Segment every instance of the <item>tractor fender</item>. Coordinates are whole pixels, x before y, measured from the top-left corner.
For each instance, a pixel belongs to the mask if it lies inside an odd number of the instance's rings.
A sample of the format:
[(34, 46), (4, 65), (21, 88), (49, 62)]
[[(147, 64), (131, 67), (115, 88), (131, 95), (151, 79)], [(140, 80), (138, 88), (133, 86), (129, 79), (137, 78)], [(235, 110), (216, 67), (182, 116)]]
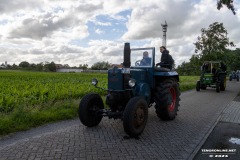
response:
[(135, 96), (139, 96), (144, 97), (144, 98), (147, 102), (148, 104), (150, 103), (151, 95), (151, 90), (149, 84), (145, 83), (138, 83), (135, 88)]
[(171, 71), (167, 72), (155, 72), (154, 75), (156, 78), (157, 79), (162, 79), (168, 77), (172, 77), (177, 79), (178, 82), (179, 80), (179, 76), (177, 72), (175, 71)]
[(154, 75), (157, 76), (175, 76), (179, 74), (175, 71), (170, 71), (168, 72), (155, 72)]

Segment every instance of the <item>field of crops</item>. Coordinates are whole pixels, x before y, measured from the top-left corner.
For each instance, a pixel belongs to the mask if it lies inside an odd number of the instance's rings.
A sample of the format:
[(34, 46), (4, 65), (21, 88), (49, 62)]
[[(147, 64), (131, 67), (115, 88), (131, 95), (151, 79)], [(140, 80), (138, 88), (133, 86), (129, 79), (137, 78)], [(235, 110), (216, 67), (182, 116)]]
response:
[(84, 73), (65, 73), (33, 72), (26, 72), (0, 71), (0, 89), (1, 87), (0, 94), (0, 112), (11, 112), (16, 106), (23, 105), (27, 106), (37, 105), (45, 103), (52, 102), (60, 100), (73, 99), (80, 99), (83, 95), (92, 91), (97, 92), (101, 92), (101, 90), (98, 90), (91, 85), (91, 79), (95, 77), (99, 79), (100, 83), (103, 87), (107, 87), (107, 75), (99, 73), (90, 74)]
[[(99, 86), (107, 89), (107, 74), (99, 73), (60, 73), (38, 72), (5, 71), (0, 71), (0, 132), (0, 136), (14, 132), (24, 130), (47, 123), (65, 119), (69, 119), (76, 118), (78, 113), (78, 106), (82, 96), (90, 92), (95, 92), (101, 94), (102, 96), (106, 94), (106, 92), (96, 88), (91, 85), (91, 79), (96, 77), (99, 81)], [(200, 77), (184, 76), (180, 76), (180, 90), (183, 91), (195, 88), (196, 80)]]
[[(6, 71), (1, 71), (0, 74), (1, 79), (0, 80), (0, 112), (10, 112), (17, 106), (21, 105), (30, 106), (37, 105), (50, 102), (54, 102), (59, 100), (74, 99), (80, 99), (84, 94), (91, 92), (95, 92), (102, 93), (104, 92), (93, 87), (90, 82), (92, 78), (97, 77), (100, 82), (100, 85), (105, 88), (107, 87), (107, 75), (100, 73), (60, 73), (38, 72), (28, 72)], [(196, 77), (191, 77), (181, 76), (180, 79), (180, 84), (181, 90), (186, 90), (191, 89), (195, 86), (196, 82)]]

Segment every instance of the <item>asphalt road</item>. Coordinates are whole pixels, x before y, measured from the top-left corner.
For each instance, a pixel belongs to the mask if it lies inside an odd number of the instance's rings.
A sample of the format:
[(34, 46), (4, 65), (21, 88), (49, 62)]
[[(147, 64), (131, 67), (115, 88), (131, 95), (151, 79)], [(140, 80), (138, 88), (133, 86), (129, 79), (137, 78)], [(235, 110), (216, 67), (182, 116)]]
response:
[(149, 117), (146, 128), (139, 139), (126, 139), (121, 120), (115, 120), (104, 118), (98, 127), (88, 128), (82, 125), (78, 119), (60, 122), (39, 127), (31, 130), (10, 135), (0, 139), (0, 160), (11, 159), (84, 159), (138, 159), (193, 159), (208, 137), (218, 122), (221, 114), (228, 105), (236, 96), (240, 88), (239, 82), (228, 82), (226, 90), (217, 94), (213, 88), (198, 92), (194, 90), (182, 93), (179, 111), (176, 119), (172, 121), (162, 121), (156, 116), (154, 108), (149, 108)]
[(216, 158), (214, 159), (224, 158), (230, 160), (239, 160), (240, 158), (240, 124), (235, 123), (223, 122), (219, 122), (209, 136), (204, 144), (194, 158), (194, 160), (202, 160), (211, 159)]

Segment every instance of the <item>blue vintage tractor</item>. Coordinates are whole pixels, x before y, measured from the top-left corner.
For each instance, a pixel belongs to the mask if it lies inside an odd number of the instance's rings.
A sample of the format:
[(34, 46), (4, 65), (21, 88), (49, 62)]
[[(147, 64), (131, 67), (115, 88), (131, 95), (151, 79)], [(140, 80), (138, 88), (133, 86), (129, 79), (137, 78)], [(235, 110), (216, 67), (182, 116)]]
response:
[[(143, 131), (146, 125), (148, 117), (148, 107), (155, 106), (157, 116), (163, 120), (173, 120), (177, 114), (180, 99), (179, 80), (179, 76), (176, 71), (165, 68), (159, 66), (155, 66), (155, 48), (141, 48), (131, 49), (129, 43), (125, 43), (124, 48), (124, 57), (123, 68), (114, 67), (108, 70), (108, 89), (104, 89), (107, 93), (106, 100), (106, 108), (100, 95), (95, 93), (89, 93), (82, 98), (79, 107), (79, 116), (80, 120), (85, 126), (90, 127), (97, 126), (104, 116), (115, 119), (122, 119), (125, 132), (131, 137), (138, 137)], [(104, 88), (97, 87), (98, 81), (95, 77), (92, 81), (92, 84), (96, 87), (102, 89)]]

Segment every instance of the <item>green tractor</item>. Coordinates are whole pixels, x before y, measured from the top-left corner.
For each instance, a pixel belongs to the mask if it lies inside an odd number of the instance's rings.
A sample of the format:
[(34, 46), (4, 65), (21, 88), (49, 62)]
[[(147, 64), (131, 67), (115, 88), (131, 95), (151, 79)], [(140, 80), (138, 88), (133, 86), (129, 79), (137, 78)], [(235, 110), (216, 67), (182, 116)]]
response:
[(196, 87), (196, 91), (200, 91), (200, 89), (205, 90), (206, 90), (207, 87), (215, 88), (216, 90), (216, 92), (224, 91), (226, 87), (226, 67), (223, 62), (215, 61), (207, 61), (202, 65), (201, 70), (202, 71), (201, 76), (199, 81), (197, 81)]
[(99, 124), (103, 117), (107, 117), (110, 119), (122, 119), (124, 131), (131, 137), (138, 137), (143, 131), (146, 125), (148, 117), (148, 108), (153, 106), (155, 107), (156, 115), (163, 120), (172, 120), (176, 117), (179, 105), (180, 98), (179, 81), (179, 74), (170, 68), (164, 68), (155, 64), (155, 47), (147, 48), (130, 48), (130, 43), (125, 43), (124, 49), (123, 64), (123, 68), (114, 67), (108, 70), (108, 88), (106, 89), (98, 86), (98, 81), (96, 78), (92, 79), (92, 84), (97, 88), (105, 90), (107, 94), (105, 104), (100, 95), (96, 93), (89, 93), (82, 98), (79, 107), (79, 117), (82, 124), (88, 127), (93, 127)]

